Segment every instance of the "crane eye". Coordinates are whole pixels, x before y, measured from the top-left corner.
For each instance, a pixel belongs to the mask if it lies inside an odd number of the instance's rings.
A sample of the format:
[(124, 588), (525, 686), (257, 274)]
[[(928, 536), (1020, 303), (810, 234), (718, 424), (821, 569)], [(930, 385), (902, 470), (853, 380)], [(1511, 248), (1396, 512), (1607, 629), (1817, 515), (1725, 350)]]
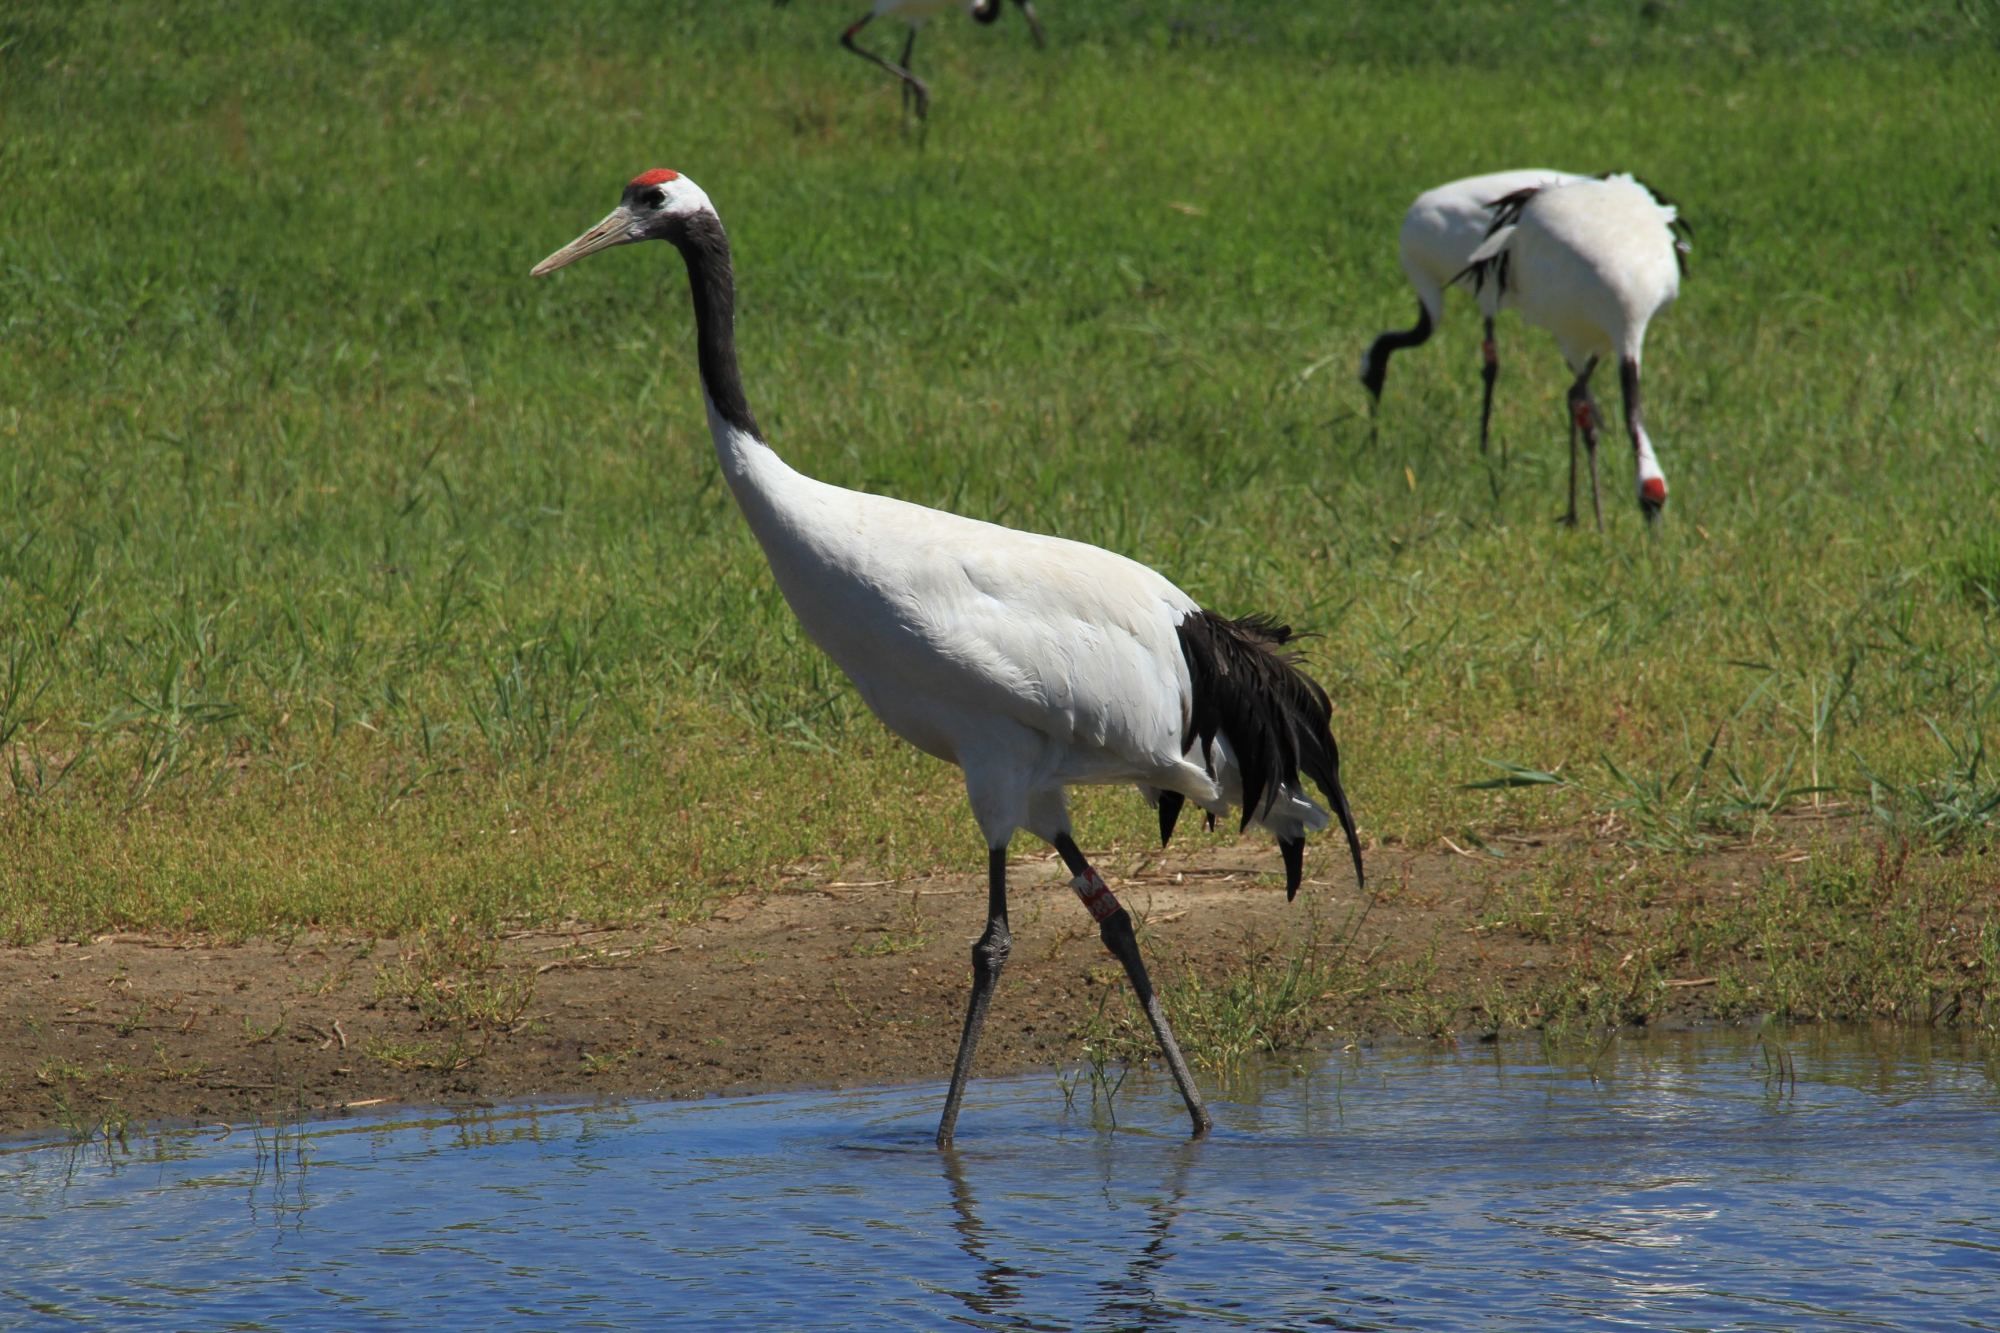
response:
[(651, 188), (640, 196), (640, 200), (647, 208), (656, 209), (662, 207), (665, 201), (665, 192), (658, 188)]

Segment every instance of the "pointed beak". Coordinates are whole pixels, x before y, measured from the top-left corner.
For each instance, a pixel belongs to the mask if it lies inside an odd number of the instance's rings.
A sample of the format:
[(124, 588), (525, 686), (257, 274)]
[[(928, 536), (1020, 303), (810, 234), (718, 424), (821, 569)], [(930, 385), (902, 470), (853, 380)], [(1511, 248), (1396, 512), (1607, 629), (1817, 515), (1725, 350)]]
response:
[(640, 239), (632, 233), (633, 216), (627, 208), (621, 206), (567, 245), (547, 257), (531, 270), (531, 276), (543, 276), (601, 250)]
[(1031, 0), (1018, 0), (1019, 6), (1030, 27), (1035, 46), (1040, 49), (1046, 46), (1044, 31), (1036, 14)]

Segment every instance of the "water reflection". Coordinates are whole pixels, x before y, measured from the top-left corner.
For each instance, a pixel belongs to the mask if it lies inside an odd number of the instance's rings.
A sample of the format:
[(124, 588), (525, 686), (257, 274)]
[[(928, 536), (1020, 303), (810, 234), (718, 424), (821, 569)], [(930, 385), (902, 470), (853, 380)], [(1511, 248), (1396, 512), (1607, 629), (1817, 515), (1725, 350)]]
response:
[(1572, 1054), (1525, 1043), (1486, 1048), (1345, 1053), (1305, 1071), (1271, 1066), (1236, 1087), (1211, 1140), (1185, 1141), (1170, 1084), (1127, 1083), (1115, 1123), (1065, 1115), (1053, 1077), (982, 1081), (978, 1117), (953, 1154), (928, 1147), (938, 1091), (928, 1087), (681, 1104), (507, 1108), (221, 1132), (212, 1129), (76, 1147), (0, 1145), (0, 1323), (142, 1326), (357, 1324), (403, 1319), (450, 1299), (454, 1321), (504, 1328), (656, 1323), (664, 1312), (705, 1328), (959, 1326), (986, 1328), (1597, 1326), (2000, 1328), (2000, 1094), (1993, 1049), (1947, 1034), (1808, 1031), (1786, 1038), (1781, 1062), (1745, 1033), (1628, 1040)]
[[(1144, 1198), (1130, 1200), (1112, 1172), (1116, 1155), (1096, 1150), (1087, 1159), (1092, 1172), (1088, 1206), (1070, 1199), (1070, 1206), (1113, 1216), (1136, 1209), (1142, 1222), (1086, 1234), (1068, 1244), (1091, 1248), (1105, 1271), (1094, 1280), (1091, 1327), (1172, 1327), (1181, 1313), (1163, 1300), (1164, 1276), (1177, 1255), (1170, 1239), (1187, 1197), (1187, 1180), (1200, 1145), (1180, 1144), (1166, 1149), (1164, 1186), (1147, 1191)], [(1045, 1275), (1037, 1269), (1019, 1266), (1006, 1255), (1015, 1235), (995, 1232), (982, 1217), (972, 1181), (974, 1171), (983, 1165), (1002, 1182), (1012, 1179), (1012, 1171), (1001, 1162), (978, 1163), (961, 1149), (939, 1154), (960, 1249), (970, 1264), (976, 1286), (944, 1288), (979, 1320), (993, 1320), (1019, 1310), (1027, 1286)]]

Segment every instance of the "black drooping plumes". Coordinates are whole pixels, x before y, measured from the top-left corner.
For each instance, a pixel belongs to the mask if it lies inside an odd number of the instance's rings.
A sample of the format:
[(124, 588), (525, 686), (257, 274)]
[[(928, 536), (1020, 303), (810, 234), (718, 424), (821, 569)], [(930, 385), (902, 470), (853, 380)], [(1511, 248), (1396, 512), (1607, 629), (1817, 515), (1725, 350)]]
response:
[[(1359, 882), (1363, 875), (1358, 833), (1340, 780), (1338, 749), (1330, 730), (1330, 703), (1324, 690), (1301, 670), (1285, 647), (1293, 637), (1292, 629), (1263, 614), (1233, 620), (1202, 609), (1187, 616), (1176, 629), (1191, 679), (1191, 704), (1183, 727), (1183, 751), (1200, 744), (1204, 764), (1213, 772), (1212, 746), (1219, 733), (1227, 737), (1239, 770), (1244, 828), (1284, 787), (1301, 788), (1300, 772), (1311, 778), (1329, 800), (1346, 836)], [(1296, 892), (1300, 875), (1299, 840), (1280, 841), (1286, 860), (1288, 897)], [(1163, 793), (1159, 809), (1163, 835), (1170, 832), (1181, 805), (1177, 793)]]

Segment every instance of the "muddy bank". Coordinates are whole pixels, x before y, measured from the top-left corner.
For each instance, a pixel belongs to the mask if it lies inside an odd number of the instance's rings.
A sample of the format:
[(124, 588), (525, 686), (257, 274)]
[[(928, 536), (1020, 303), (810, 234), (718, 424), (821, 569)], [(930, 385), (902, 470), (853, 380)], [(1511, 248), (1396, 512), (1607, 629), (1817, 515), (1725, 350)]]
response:
[[(841, 882), (736, 898), (701, 924), (518, 933), (498, 941), (300, 939), (233, 944), (126, 935), (0, 951), (0, 1133), (156, 1121), (227, 1121), (396, 1103), (468, 1103), (531, 1096), (677, 1097), (807, 1085), (854, 1085), (945, 1078), (956, 1044), (968, 979), (967, 946), (983, 925), (984, 878), (969, 875), (894, 882)], [(1163, 990), (1195, 971), (1213, 981), (1260, 961), (1287, 958), (1307, 939), (1345, 948), (1369, 982), (1356, 993), (1326, 997), (1329, 1042), (1435, 1027), (1439, 1015), (1414, 988), (1443, 996), (1508, 995), (1562, 962), (1557, 944), (1492, 921), (1509, 891), (1549, 856), (1567, 857), (1570, 871), (1613, 870), (1628, 852), (1561, 839), (1503, 862), (1452, 851), (1374, 850), (1369, 899), (1364, 903), (1334, 857), (1320, 857), (1298, 902), (1286, 904), (1269, 847), (1247, 844), (1200, 857), (1115, 856), (1101, 865), (1113, 887), (1141, 919), (1145, 947)], [(1051, 856), (1017, 863), (1012, 917), (1016, 943), (980, 1053), (979, 1073), (1016, 1071), (1077, 1058), (1079, 1027), (1121, 977)], [(1779, 848), (1688, 863), (1667, 900), (1744, 894), (1772, 861), (1803, 854)], [(1664, 1020), (1703, 1019), (1712, 979), (1689, 975), (1669, 990)], [(1490, 1015), (1460, 1009), (1445, 1023), (1491, 1023)]]

